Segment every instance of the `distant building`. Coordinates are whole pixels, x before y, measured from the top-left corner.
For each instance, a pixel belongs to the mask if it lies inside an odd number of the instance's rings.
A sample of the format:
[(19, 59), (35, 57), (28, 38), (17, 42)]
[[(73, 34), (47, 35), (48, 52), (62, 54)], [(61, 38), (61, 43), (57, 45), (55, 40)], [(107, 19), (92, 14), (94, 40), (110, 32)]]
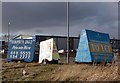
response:
[[(39, 43), (42, 41), (52, 38), (54, 38), (54, 39), (56, 43), (56, 47), (57, 45), (58, 50), (63, 49), (65, 49), (66, 51), (67, 47), (67, 37), (63, 36), (52, 36), (38, 35), (33, 36), (27, 35), (19, 35), (13, 38), (14, 39), (27, 39), (36, 38), (36, 48), (38, 51), (39, 45)], [(78, 48), (79, 38), (80, 37), (69, 37), (69, 49), (77, 49)]]
[(0, 55), (2, 53), (3, 54), (7, 54), (8, 43), (4, 41), (0, 41)]
[[(55, 41), (57, 46), (58, 50), (63, 49), (67, 49), (67, 37), (63, 36), (47, 36), (39, 35), (34, 36), (36, 37), (37, 44), (38, 43), (41, 41), (43, 41), (47, 39), (54, 38)], [(78, 48), (79, 38), (80, 37), (69, 37), (69, 49), (77, 49)]]
[(19, 35), (17, 36), (16, 36), (13, 38), (11, 39), (32, 39), (34, 37), (30, 35)]
[(0, 41), (0, 48), (3, 49), (7, 47), (7, 42), (3, 41)]
[[(14, 39), (30, 39), (34, 37), (35, 39), (36, 37), (36, 45), (37, 49), (36, 47), (37, 51), (39, 47), (39, 43), (42, 41), (46, 40), (47, 39), (54, 38), (55, 41), (57, 46), (58, 50), (63, 49), (65, 49), (66, 51), (67, 47), (67, 37), (63, 36), (53, 36), (39, 35), (32, 36), (30, 35), (19, 35), (13, 38)], [(69, 49), (77, 49), (78, 47), (80, 37), (69, 37)], [(110, 43), (114, 51), (115, 50), (118, 49), (116, 50), (120, 49), (120, 39), (110, 39)]]
[(113, 49), (113, 51), (117, 51), (120, 50), (120, 39), (110, 39), (110, 42)]

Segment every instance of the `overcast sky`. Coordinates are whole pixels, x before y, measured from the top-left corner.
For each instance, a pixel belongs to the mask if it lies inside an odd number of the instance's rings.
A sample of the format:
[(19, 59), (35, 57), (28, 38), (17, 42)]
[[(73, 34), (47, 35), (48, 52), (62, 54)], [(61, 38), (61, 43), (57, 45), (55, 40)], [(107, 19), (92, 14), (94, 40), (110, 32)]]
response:
[[(53, 35), (67, 35), (67, 3), (65, 2), (3, 2), (2, 5), (2, 30), (3, 34), (7, 33), (7, 31), (9, 19), (11, 23), (10, 28), (10, 33), (13, 34), (28, 34), (32, 35), (36, 34)], [(108, 33), (112, 39), (113, 37), (118, 38), (118, 3), (116, 2), (70, 2), (69, 5), (69, 12), (70, 36), (78, 36), (78, 35), (82, 29), (88, 29), (97, 31), (102, 32)]]

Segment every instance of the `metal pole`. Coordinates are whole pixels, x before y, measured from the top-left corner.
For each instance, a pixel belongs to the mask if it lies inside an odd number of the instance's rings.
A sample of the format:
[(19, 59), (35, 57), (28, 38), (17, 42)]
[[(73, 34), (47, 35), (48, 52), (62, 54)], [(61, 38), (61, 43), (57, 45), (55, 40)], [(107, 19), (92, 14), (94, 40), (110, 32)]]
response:
[(10, 22), (9, 20), (8, 27), (8, 43), (9, 45), (10, 33)]
[(67, 0), (67, 64), (69, 64), (69, 0)]

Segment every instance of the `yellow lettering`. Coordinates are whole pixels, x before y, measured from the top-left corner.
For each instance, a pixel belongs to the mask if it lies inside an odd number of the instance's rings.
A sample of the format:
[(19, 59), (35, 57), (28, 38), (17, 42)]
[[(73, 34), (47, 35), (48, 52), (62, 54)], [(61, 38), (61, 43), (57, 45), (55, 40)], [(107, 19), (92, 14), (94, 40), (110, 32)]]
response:
[(96, 43), (92, 43), (90, 42), (89, 44), (90, 52), (94, 52), (107, 53), (112, 53), (112, 49), (110, 44), (106, 44)]

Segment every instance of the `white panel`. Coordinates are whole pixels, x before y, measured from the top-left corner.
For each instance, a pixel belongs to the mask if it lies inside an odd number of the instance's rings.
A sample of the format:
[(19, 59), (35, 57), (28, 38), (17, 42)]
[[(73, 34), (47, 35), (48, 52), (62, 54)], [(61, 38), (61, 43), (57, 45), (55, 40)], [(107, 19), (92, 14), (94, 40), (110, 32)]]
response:
[(52, 57), (53, 47), (53, 39), (54, 38), (50, 39), (40, 42), (40, 49), (39, 53), (40, 51), (39, 56), (39, 63), (42, 63), (43, 60), (46, 59), (49, 61), (52, 61)]

